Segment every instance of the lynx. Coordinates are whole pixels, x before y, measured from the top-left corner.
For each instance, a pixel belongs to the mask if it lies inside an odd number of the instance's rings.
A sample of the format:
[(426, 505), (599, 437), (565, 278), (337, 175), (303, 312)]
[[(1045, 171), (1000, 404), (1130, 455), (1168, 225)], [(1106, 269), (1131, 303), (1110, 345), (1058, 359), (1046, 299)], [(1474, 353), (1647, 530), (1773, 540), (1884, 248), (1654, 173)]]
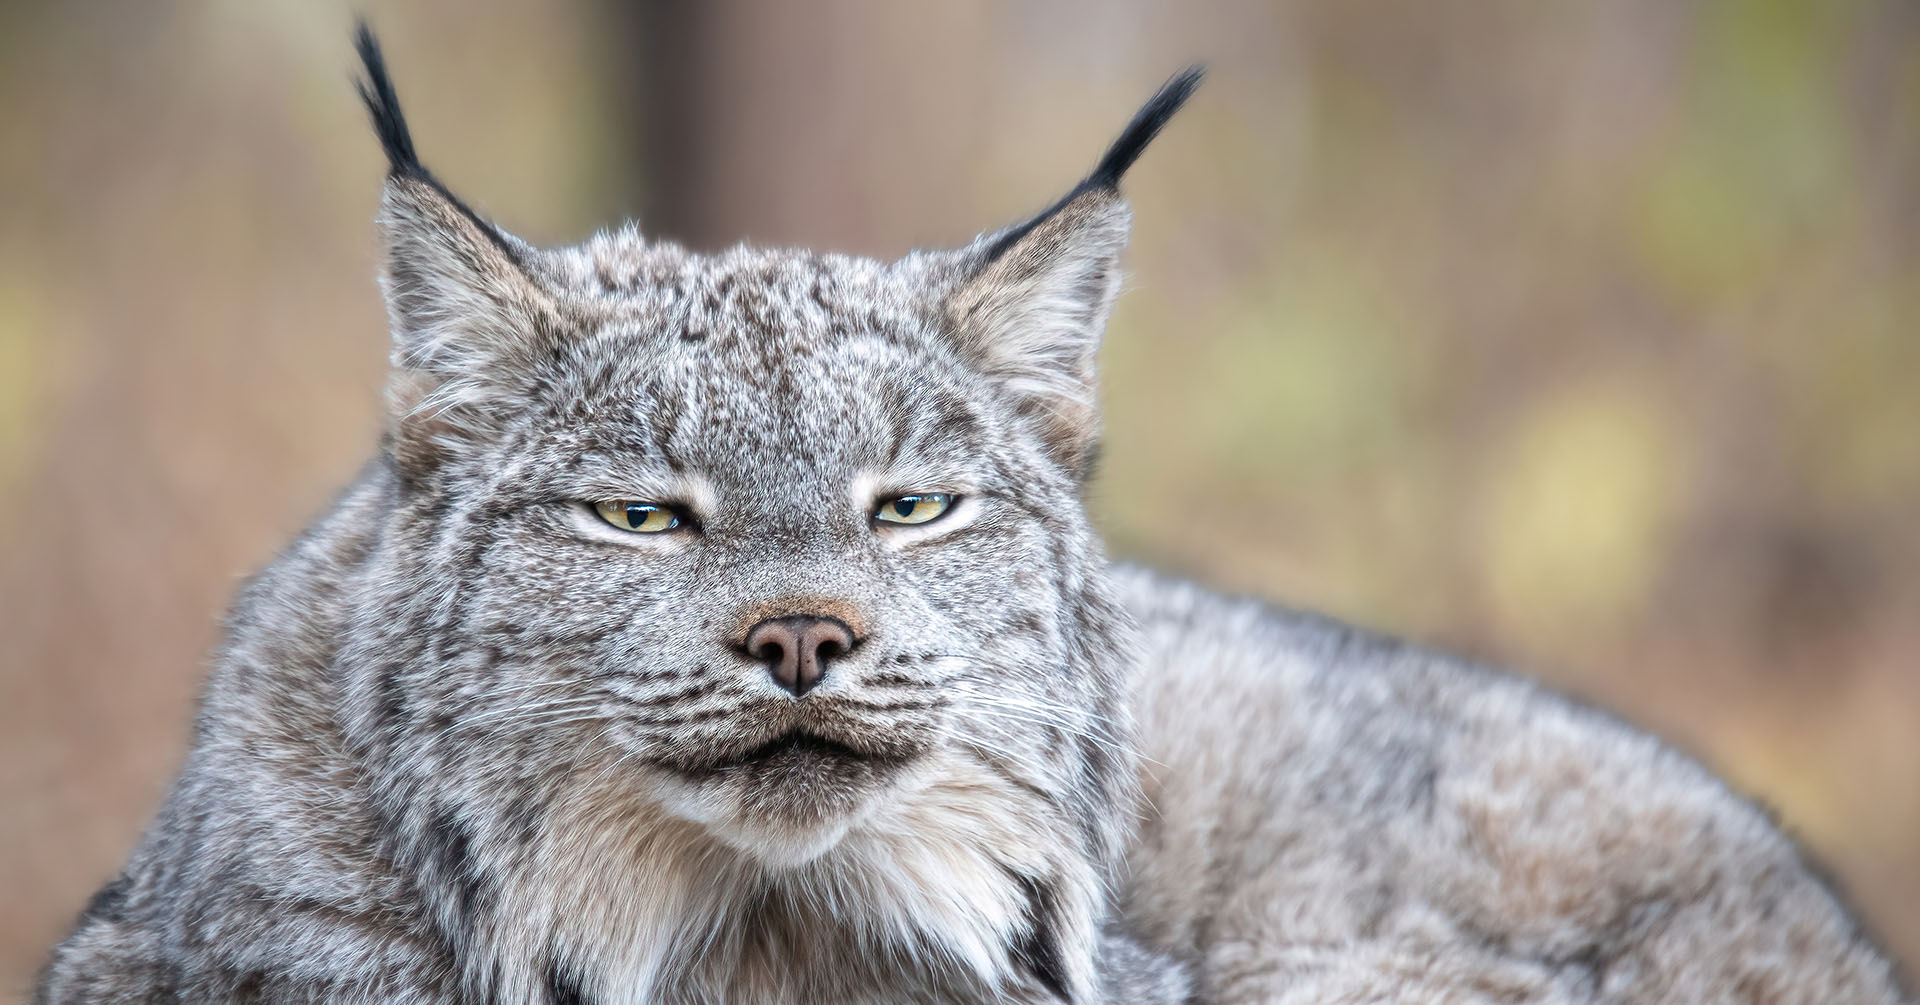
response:
[(233, 609), (182, 772), (124, 870), (99, 890), (42, 975), (40, 1001), (642, 1003), (1120, 1002), (1899, 1002), (1893, 969), (1776, 828), (1697, 765), (1632, 729), (1525, 682), (1305, 615), (1228, 598), (1107, 561), (1081, 504), (1097, 439), (1095, 359), (1129, 225), (1120, 179), (1200, 80), (1183, 72), (1147, 102), (1089, 176), (1045, 212), (960, 247), (887, 261), (747, 247), (700, 255), (624, 227), (563, 250), (533, 248), (474, 213), (421, 165), (374, 38), (361, 28), (362, 93), (390, 165), (380, 214), (393, 345), (386, 428), (378, 453), (332, 509), (243, 590)]

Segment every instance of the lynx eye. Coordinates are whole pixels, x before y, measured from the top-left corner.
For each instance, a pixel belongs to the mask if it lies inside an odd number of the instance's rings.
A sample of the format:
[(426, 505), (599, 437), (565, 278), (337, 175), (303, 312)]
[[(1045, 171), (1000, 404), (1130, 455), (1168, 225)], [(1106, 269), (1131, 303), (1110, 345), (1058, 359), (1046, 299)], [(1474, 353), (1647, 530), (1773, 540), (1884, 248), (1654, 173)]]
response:
[(682, 525), (682, 521), (678, 513), (670, 507), (655, 503), (630, 500), (611, 500), (593, 504), (599, 516), (608, 523), (620, 529), (638, 533), (653, 534), (672, 530)]
[(873, 516), (877, 522), (898, 525), (911, 525), (924, 524), (943, 516), (952, 506), (954, 499), (953, 495), (942, 493), (923, 493), (898, 496), (883, 500)]

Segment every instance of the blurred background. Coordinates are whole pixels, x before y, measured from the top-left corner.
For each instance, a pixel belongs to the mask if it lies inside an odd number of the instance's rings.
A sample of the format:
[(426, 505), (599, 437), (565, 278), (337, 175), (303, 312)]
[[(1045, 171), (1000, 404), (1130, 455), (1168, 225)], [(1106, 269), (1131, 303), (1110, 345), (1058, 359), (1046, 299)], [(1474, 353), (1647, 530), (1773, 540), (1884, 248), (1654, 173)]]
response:
[[(1910, 967), (1920, 960), (1920, 7), (1909, 0), (1568, 0), (1558, 3), (1295, 0), (1212, 5), (1146, 0), (940, 5), (434, 1), (363, 5), (384, 39), (424, 158), (454, 190), (523, 237), (567, 243), (620, 218), (705, 249), (747, 240), (885, 255), (964, 239), (1046, 205), (1078, 177), (1154, 85), (1194, 58), (1212, 65), (1210, 81), (1129, 178), (1137, 235), (1105, 358), (1108, 447), (1092, 503), (1117, 553), (1516, 667), (1622, 713), (1690, 749), (1781, 814)], [(0, 993), (23, 991), (44, 951), (126, 854), (184, 752), (196, 689), (230, 594), (328, 502), (375, 445), (385, 350), (372, 221), (384, 165), (349, 86), (351, 6), (328, 2), (14, 2), (0, 8)]]

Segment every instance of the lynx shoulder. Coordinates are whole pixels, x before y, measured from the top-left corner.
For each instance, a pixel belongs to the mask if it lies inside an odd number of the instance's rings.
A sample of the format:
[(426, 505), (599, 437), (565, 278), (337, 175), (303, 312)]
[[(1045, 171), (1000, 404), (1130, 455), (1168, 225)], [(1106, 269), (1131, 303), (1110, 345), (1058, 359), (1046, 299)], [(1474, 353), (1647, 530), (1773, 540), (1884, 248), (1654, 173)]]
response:
[(380, 215), (393, 351), (381, 448), (333, 509), (244, 590), (234, 607), (182, 773), (125, 868), (94, 897), (43, 973), (40, 1001), (639, 1003), (643, 1002), (1898, 1001), (1890, 968), (1772, 826), (1694, 765), (1634, 731), (1517, 681), (1320, 621), (1221, 598), (1108, 564), (1081, 502), (1098, 424), (1094, 362), (1128, 230), (1121, 178), (1200, 80), (1178, 74), (1140, 110), (1092, 172), (1046, 211), (965, 245), (890, 262), (747, 247), (700, 255), (625, 227), (566, 249), (536, 249), (476, 214), (422, 165), (376, 42), (361, 30), (362, 93), (390, 165)]

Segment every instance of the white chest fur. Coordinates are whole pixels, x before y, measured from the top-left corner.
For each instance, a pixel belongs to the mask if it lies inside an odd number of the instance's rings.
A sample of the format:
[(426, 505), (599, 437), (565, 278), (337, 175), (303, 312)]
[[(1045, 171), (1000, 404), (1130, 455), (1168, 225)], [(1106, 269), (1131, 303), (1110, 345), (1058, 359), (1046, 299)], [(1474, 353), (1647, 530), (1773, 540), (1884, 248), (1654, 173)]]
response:
[[(1030, 983), (1018, 950), (1036, 924), (1033, 884), (1045, 882), (1056, 917), (1043, 920), (1080, 945), (1089, 944), (1096, 882), (1065, 822), (1039, 798), (959, 754), (934, 754), (808, 861), (771, 864), (732, 835), (718, 840), (710, 827), (675, 815), (657, 800), (585, 791), (554, 806), (541, 845), (554, 851), (517, 873), (494, 921), (495, 957), (527, 962), (499, 976), (502, 1000), (546, 1001), (549, 967), (559, 966), (596, 1004), (693, 1001), (873, 1001), (972, 996)], [(1073, 985), (1087, 981), (1090, 960), (1063, 963)]]

